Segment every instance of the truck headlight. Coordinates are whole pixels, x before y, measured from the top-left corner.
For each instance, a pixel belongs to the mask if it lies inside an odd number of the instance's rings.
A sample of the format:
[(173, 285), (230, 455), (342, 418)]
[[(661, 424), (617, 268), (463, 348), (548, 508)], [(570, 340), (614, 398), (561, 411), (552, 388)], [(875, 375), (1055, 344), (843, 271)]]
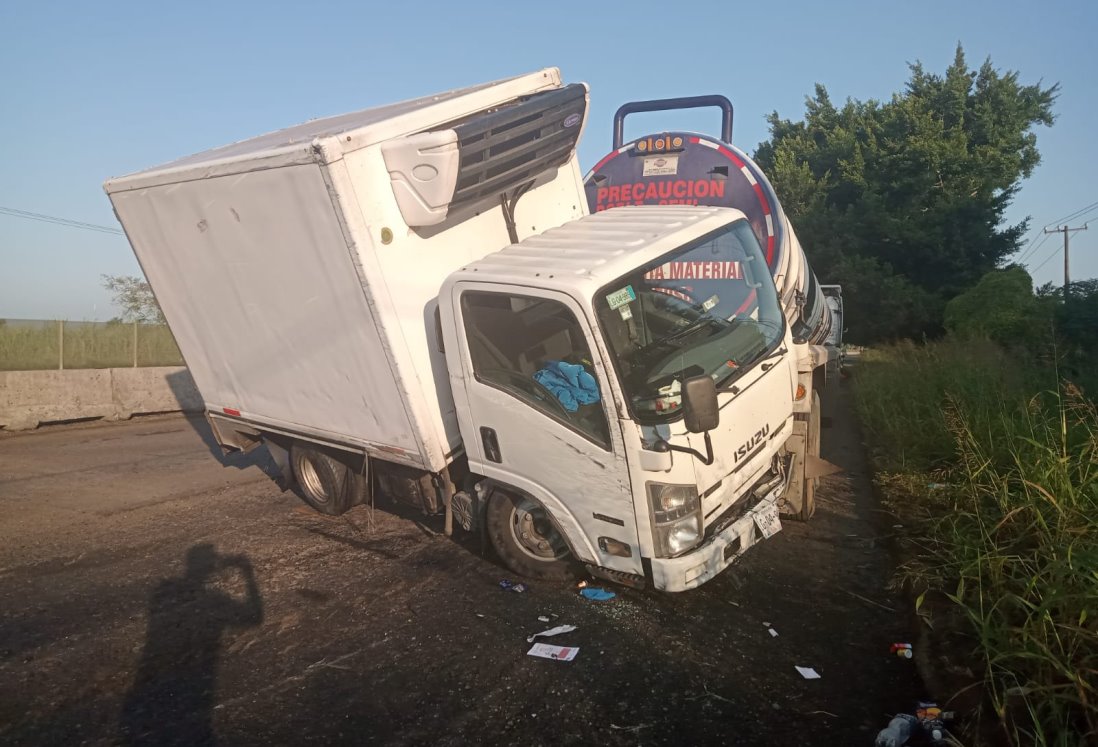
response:
[(701, 525), (700, 498), (695, 485), (676, 485), (648, 482), (647, 489), (650, 506), (656, 557), (666, 558), (681, 555), (698, 544), (702, 536)]

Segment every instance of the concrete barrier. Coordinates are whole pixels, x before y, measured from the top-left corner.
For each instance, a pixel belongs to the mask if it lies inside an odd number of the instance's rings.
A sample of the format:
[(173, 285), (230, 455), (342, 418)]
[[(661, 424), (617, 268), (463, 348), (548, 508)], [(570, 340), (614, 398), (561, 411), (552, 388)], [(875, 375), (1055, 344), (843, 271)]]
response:
[(90, 369), (0, 372), (0, 428), (7, 430), (32, 429), (43, 423), (90, 418), (125, 419), (135, 414), (177, 411), (203, 411), (203, 402), (186, 367), (150, 367), (145, 368)]

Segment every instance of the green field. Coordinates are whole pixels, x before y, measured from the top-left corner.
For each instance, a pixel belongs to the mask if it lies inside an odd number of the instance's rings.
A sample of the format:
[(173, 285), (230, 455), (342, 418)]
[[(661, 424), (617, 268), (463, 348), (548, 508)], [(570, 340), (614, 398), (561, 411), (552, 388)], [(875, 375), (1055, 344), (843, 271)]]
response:
[(885, 505), (897, 517), (903, 563), (899, 579), (914, 594), (934, 651), (926, 653), (933, 668), (972, 671), (969, 690), (982, 691), (973, 703), (985, 728), (991, 725), (1016, 745), (1075, 745), (1098, 742), (1098, 408), (1074, 383), (1061, 380), (1055, 361), (1040, 361), (1028, 352), (1009, 353), (989, 342), (944, 341), (923, 346), (908, 344), (866, 351), (854, 374), (858, 408)]
[[(135, 365), (135, 325), (122, 323), (63, 323), (63, 332), (56, 321), (28, 323), (12, 321), (0, 324), (0, 371), (59, 369), (62, 364), (65, 369), (128, 367)], [(183, 359), (167, 326), (139, 324), (136, 328), (136, 366), (183, 365)]]

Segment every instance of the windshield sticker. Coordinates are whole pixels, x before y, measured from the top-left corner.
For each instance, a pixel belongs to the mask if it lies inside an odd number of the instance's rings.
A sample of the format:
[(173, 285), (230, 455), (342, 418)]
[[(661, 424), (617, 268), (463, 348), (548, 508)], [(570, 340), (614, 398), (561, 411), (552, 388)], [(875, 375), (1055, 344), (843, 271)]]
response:
[(632, 318), (633, 316), (629, 305), (623, 305), (618, 309), (622, 319), (626, 321)]
[(606, 300), (612, 310), (626, 305), (636, 300), (636, 295), (631, 285), (628, 285), (623, 288), (607, 295)]
[(719, 302), (720, 298), (716, 295), (710, 296), (710, 298), (703, 302), (702, 306), (703, 310), (708, 311), (715, 307)]

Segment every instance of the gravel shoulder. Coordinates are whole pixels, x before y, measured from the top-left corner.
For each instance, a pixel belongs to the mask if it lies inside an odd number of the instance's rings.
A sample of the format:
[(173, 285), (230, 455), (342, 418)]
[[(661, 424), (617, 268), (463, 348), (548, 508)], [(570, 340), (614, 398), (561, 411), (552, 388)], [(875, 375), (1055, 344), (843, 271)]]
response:
[[(293, 493), (279, 491), (266, 453), (219, 458), (201, 419), (161, 415), (122, 423), (51, 427), (27, 434), (0, 434), (0, 741), (7, 744), (420, 743), (837, 745), (868, 744), (894, 711), (909, 709), (921, 692), (912, 662), (889, 656), (889, 645), (911, 635), (908, 603), (885, 588), (893, 567), (886, 516), (876, 510), (858, 431), (844, 388), (825, 402), (824, 457), (846, 469), (820, 486), (817, 516), (805, 526), (787, 522), (780, 534), (751, 550), (737, 565), (696, 591), (675, 595), (622, 589), (611, 602), (587, 602), (570, 585), (537, 583), (524, 595), (498, 589), (507, 573), (468, 536), (443, 537), (436, 524), (362, 505), (339, 519), (314, 514)], [(526, 636), (563, 622), (579, 627), (562, 641), (581, 650), (570, 663), (529, 658)], [(822, 679), (804, 681), (793, 666), (814, 667)]]

